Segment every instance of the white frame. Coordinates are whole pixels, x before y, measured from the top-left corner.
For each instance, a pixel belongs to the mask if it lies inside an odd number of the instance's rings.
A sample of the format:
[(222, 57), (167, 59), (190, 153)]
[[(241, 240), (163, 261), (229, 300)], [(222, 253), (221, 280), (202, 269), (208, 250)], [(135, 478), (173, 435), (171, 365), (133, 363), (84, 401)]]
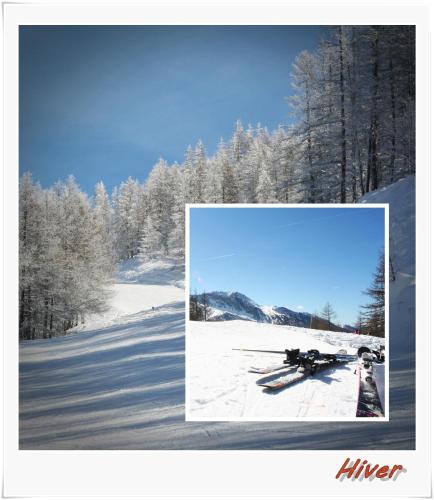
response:
[[(200, 417), (191, 414), (190, 393), (191, 382), (190, 377), (190, 369), (191, 349), (189, 311), (187, 306), (185, 312), (186, 335), (185, 339), (186, 353), (185, 405), (186, 409), (186, 421), (256, 421), (309, 422), (357, 422), (368, 421), (375, 424), (389, 421), (389, 300), (389, 266), (385, 265), (385, 342), (387, 367), (385, 377), (385, 416), (374, 419), (367, 417), (320, 417), (276, 417), (272, 418), (250, 417)], [(185, 262), (186, 266), (185, 275), (185, 303), (189, 305), (190, 283), (190, 211), (200, 209), (252, 209), (296, 209), (348, 209), (360, 210), (372, 208), (379, 208), (384, 210), (384, 247), (385, 263), (389, 262), (389, 204), (381, 203), (335, 204), (286, 204), (276, 203), (274, 204), (186, 204), (186, 241)]]
[[(258, 3), (250, 1), (234, 4), (215, 4), (173, 5), (172, 0), (160, 0), (159, 5), (73, 5), (3, 4), (4, 50), (4, 186), (4, 280), (6, 293), (4, 299), (4, 460), (4, 496), (78, 496), (83, 495), (116, 496), (226, 495), (263, 497), (297, 495), (345, 497), (356, 495), (373, 497), (394, 496), (431, 496), (430, 441), (430, 337), (430, 288), (429, 284), (430, 240), (430, 196), (433, 186), (429, 171), (430, 161), (430, 80), (430, 16), (429, 3), (419, 4), (394, 2), (349, 4), (341, 1), (334, 6), (312, 0), (306, 0), (300, 5)], [(359, 451), (355, 442), (355, 450), (310, 451), (27, 451), (18, 449), (18, 344), (16, 336), (10, 333), (17, 331), (18, 198), (18, 28), (20, 24), (39, 25), (70, 24), (105, 25), (190, 24), (254, 24), (285, 25), (308, 24), (416, 24), (416, 65), (417, 185), (416, 254), (417, 283), (416, 348), (418, 371), (416, 383), (416, 450), (375, 450)], [(403, 463), (407, 470), (397, 481), (336, 481), (335, 475), (345, 458), (357, 456), (384, 463)], [(264, 470), (265, 466), (272, 471), (272, 482)]]

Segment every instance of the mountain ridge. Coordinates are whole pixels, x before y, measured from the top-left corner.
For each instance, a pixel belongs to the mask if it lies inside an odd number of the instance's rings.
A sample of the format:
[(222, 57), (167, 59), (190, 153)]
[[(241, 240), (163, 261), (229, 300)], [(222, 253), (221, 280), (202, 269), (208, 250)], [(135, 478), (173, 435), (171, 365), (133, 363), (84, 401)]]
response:
[[(294, 311), (284, 306), (276, 306), (260, 305), (241, 292), (235, 291), (226, 292), (222, 291), (215, 291), (206, 293), (208, 310), (207, 321), (222, 321), (241, 320), (292, 326), (305, 327), (312, 327), (312, 319), (319, 320), (316, 316), (307, 312)], [(190, 297), (197, 300), (199, 307), (203, 308), (203, 294), (195, 294)], [(335, 330), (340, 331), (348, 330), (353, 327), (342, 328), (332, 324)]]

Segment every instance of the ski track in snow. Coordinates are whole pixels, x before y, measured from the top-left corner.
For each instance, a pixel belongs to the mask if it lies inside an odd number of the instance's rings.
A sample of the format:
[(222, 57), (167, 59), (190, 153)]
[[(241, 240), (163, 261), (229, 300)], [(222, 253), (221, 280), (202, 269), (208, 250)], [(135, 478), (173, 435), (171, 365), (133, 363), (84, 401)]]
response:
[[(183, 278), (179, 265), (174, 262), (140, 265), (133, 260), (124, 264), (118, 274), (110, 309), (106, 314), (92, 318), (87, 324), (68, 336), (53, 339), (24, 342), (20, 343), (20, 449), (408, 449), (415, 449), (414, 407), (414, 344), (414, 176), (396, 183), (385, 190), (367, 194), (365, 202), (389, 202), (391, 206), (391, 249), (397, 277), (390, 290), (390, 422), (184, 422), (184, 348), (184, 325)], [(262, 411), (262, 402), (256, 398), (256, 374), (246, 374), (247, 367), (260, 364), (257, 356), (237, 353), (239, 365), (235, 374), (242, 383), (234, 388), (228, 375), (222, 374), (228, 385), (218, 398), (204, 390), (203, 400), (227, 400), (241, 415)], [(318, 399), (315, 386), (340, 386), (324, 382), (321, 378), (334, 378), (338, 372), (344, 373), (342, 367), (321, 374), (309, 384), (301, 383), (278, 394), (279, 398), (295, 388), (300, 393), (299, 416), (305, 416), (330, 404), (326, 390), (322, 390)], [(340, 409), (347, 411), (354, 402), (344, 389)], [(315, 333), (310, 335), (315, 342), (329, 343), (333, 340), (323, 333)], [(226, 352), (218, 362), (230, 366), (233, 361), (235, 351)], [(334, 335), (335, 351), (342, 347), (342, 339)], [(262, 346), (270, 347), (268, 338)], [(353, 380), (352, 370), (346, 370)], [(250, 343), (239, 347), (253, 347)]]

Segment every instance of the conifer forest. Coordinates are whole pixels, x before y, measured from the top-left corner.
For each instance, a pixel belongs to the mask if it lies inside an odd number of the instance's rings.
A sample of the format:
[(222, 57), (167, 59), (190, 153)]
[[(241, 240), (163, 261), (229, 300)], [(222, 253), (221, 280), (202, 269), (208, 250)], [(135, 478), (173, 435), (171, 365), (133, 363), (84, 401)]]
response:
[[(86, 320), (86, 315), (104, 310), (116, 262), (140, 255), (147, 260), (160, 256), (183, 257), (185, 242), (185, 203), (354, 203), (365, 194), (393, 183), (415, 172), (415, 32), (413, 26), (337, 26), (330, 29), (315, 51), (300, 53), (292, 67), (288, 67), (288, 122), (271, 131), (260, 124), (235, 123), (232, 136), (221, 140), (211, 155), (198, 136), (196, 145), (187, 146), (182, 163), (169, 164), (161, 157), (144, 181), (128, 177), (109, 194), (102, 181), (97, 184), (93, 195), (83, 192), (73, 177), (44, 189), (26, 172), (20, 180), (19, 229), (19, 337), (26, 340), (55, 337)], [(366, 310), (377, 314), (375, 303)]]

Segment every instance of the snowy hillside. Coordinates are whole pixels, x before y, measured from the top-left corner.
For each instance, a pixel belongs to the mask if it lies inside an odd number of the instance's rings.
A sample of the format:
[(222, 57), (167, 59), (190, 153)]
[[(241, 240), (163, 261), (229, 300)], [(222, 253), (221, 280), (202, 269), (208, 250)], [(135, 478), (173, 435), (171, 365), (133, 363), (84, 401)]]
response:
[[(123, 448), (158, 447), (161, 441), (161, 429), (182, 415), (183, 374), (184, 370), (184, 317), (183, 262), (167, 259), (144, 264), (137, 258), (120, 264), (107, 313), (89, 318), (85, 324), (62, 338), (24, 342), (20, 343), (20, 448)], [(140, 438), (138, 429), (154, 427)]]
[(415, 337), (415, 176), (410, 176), (396, 182), (392, 185), (366, 195), (362, 198), (361, 203), (390, 203), (390, 255), (393, 271), (396, 279), (390, 283), (390, 335), (392, 360), (395, 355), (405, 355), (406, 362), (413, 362)]
[(390, 354), (393, 365), (395, 361), (406, 364), (400, 366), (400, 371), (405, 367), (414, 369), (415, 329), (415, 176), (410, 176), (396, 182), (392, 185), (366, 195), (361, 199), (361, 203), (389, 203), (390, 216), (390, 256), (395, 280), (390, 282), (389, 291), (390, 313)]
[(112, 286), (108, 304), (108, 310), (101, 314), (97, 314), (87, 317), (86, 323), (69, 331), (68, 336), (72, 332), (87, 331), (109, 326), (121, 322), (128, 322), (129, 318), (136, 320), (136, 314), (147, 314), (161, 309), (162, 304), (169, 304), (183, 300), (183, 264), (176, 260), (171, 259), (157, 260), (149, 262), (144, 262), (137, 258), (121, 262), (118, 266), (116, 277), (116, 283)]
[[(80, 332), (60, 338), (20, 342), (20, 449), (354, 449), (355, 445), (362, 449), (413, 449), (415, 444), (414, 403), (414, 178), (407, 178), (386, 189), (367, 195), (366, 202), (390, 202), (391, 220), (391, 243), (397, 280), (390, 285), (390, 422), (377, 423), (331, 422), (324, 423), (246, 422), (185, 422), (184, 305), (181, 283), (183, 267), (172, 261), (144, 265), (134, 259), (119, 270), (110, 312), (103, 317), (95, 318)], [(259, 360), (238, 354), (239, 369), (244, 375), (246, 366)], [(255, 327), (288, 330), (284, 327), (243, 322), (243, 331)], [(320, 333), (314, 341), (331, 343), (331, 339)], [(210, 328), (226, 327), (229, 323), (213, 323)], [(272, 337), (269, 345), (276, 347), (277, 338)], [(332, 333), (334, 340), (346, 334)], [(258, 334), (252, 332), (251, 347)], [(255, 345), (265, 346), (261, 340), (255, 340)], [(298, 344), (304, 339), (301, 331)]]
[[(311, 316), (309, 313), (296, 312), (284, 307), (260, 305), (245, 295), (239, 292), (226, 292), (216, 291), (211, 292), (206, 295), (210, 310), (209, 321), (244, 320), (283, 325), (304, 326), (308, 326), (310, 322)], [(197, 296), (200, 302), (201, 297)]]
[(317, 349), (324, 353), (335, 353), (341, 348), (345, 348), (349, 354), (355, 354), (358, 347), (364, 345), (372, 348), (379, 347), (381, 339), (367, 336), (345, 333), (329, 332), (289, 326), (282, 326), (240, 321), (232, 321), (219, 323), (190, 322), (189, 407), (189, 419), (224, 420), (234, 418), (265, 420), (299, 418), (323, 418), (337, 420), (341, 418), (355, 418), (357, 400), (356, 393), (357, 379), (354, 373), (356, 362), (350, 363), (328, 370), (278, 393), (269, 394), (255, 383), (262, 376), (248, 371), (252, 365), (263, 367), (281, 363), (284, 355), (265, 353), (234, 351), (233, 348), (268, 349), (283, 350), (287, 348), (299, 348), (303, 351)]
[(415, 308), (415, 176), (409, 176), (398, 181), (392, 185), (367, 194), (360, 201), (364, 203), (389, 203), (390, 231), (390, 256), (396, 280), (390, 282), (389, 291), (389, 327), (390, 335), (389, 352), (390, 362), (389, 366), (390, 374), (391, 418), (395, 414), (403, 412), (406, 416), (402, 426), (409, 434), (414, 436), (415, 394), (415, 343), (416, 339)]

